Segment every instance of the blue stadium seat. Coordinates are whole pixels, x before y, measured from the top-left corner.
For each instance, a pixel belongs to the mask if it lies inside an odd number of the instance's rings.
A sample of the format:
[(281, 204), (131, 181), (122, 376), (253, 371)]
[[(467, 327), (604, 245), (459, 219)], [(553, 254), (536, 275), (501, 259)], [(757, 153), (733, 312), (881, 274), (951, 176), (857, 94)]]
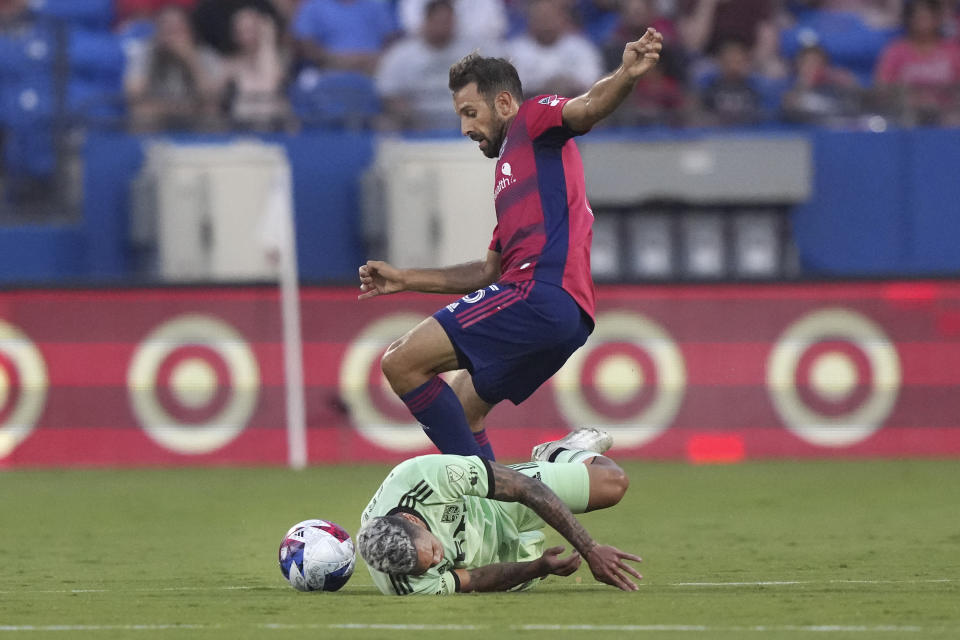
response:
[(7, 30), (0, 34), (0, 77), (4, 78), (29, 76), (51, 72), (56, 48), (56, 40), (53, 26), (45, 22), (37, 21), (15, 30)]
[(53, 78), (49, 74), (30, 77), (4, 80), (0, 85), (0, 111), (3, 123), (10, 127), (33, 127), (44, 123), (49, 124), (52, 119), (55, 109), (55, 95)]
[(146, 18), (140, 18), (142, 19), (130, 20), (123, 24), (116, 32), (122, 43), (126, 43), (130, 41), (146, 41), (153, 37), (156, 31), (156, 25), (154, 21)]
[(53, 116), (57, 107), (53, 73), (57, 40), (54, 24), (41, 19), (17, 29), (5, 31), (0, 37), (0, 122), (5, 126), (4, 147), (6, 170), (10, 176), (44, 176), (52, 173), (55, 165), (55, 155), (52, 134)]
[(867, 85), (872, 84), (872, 75), (875, 64), (881, 52), (896, 35), (898, 31), (888, 29), (880, 30), (872, 28), (863, 22), (858, 15), (846, 12), (815, 10), (803, 14), (797, 25), (781, 32), (781, 53), (788, 59), (793, 59), (801, 49), (810, 45), (818, 45), (826, 51), (834, 64), (846, 68), (857, 76), (861, 83)]
[(311, 68), (305, 68), (297, 77), (296, 81), (290, 87), (289, 98), (295, 112), (305, 124), (338, 127), (362, 127), (370, 124), (373, 118), (380, 113), (381, 105), (372, 79), (362, 74), (339, 71), (324, 72)]
[(121, 118), (124, 113), (123, 95), (119, 87), (111, 84), (79, 77), (75, 77), (70, 79), (67, 85), (66, 107), (69, 114), (75, 118), (99, 120), (113, 120)]
[[(762, 109), (766, 117), (770, 117), (779, 111), (783, 95), (789, 88), (789, 79), (775, 79), (767, 78), (759, 74), (753, 74), (749, 80), (749, 84), (759, 95)], [(692, 83), (698, 92), (704, 91), (718, 79), (719, 71), (715, 68), (710, 68), (697, 75), (693, 78)]]
[(113, 0), (33, 0), (30, 5), (38, 15), (61, 19), (71, 24), (97, 30), (109, 30), (114, 19)]
[(72, 30), (69, 38), (68, 57), (71, 74), (89, 79), (95, 78), (115, 82), (123, 76), (125, 60), (120, 38), (108, 32), (100, 32), (77, 28)]
[(14, 177), (28, 176), (39, 177), (53, 174), (56, 164), (56, 158), (52, 130), (47, 126), (34, 126), (26, 125), (7, 129), (4, 139), (3, 152), (7, 172)]

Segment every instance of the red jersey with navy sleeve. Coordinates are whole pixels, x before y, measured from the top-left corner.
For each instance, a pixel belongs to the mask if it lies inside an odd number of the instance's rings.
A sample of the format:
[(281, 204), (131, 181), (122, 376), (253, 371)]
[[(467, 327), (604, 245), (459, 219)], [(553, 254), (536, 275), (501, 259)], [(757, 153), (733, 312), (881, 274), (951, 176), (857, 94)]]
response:
[(501, 254), (501, 283), (535, 280), (561, 286), (592, 319), (595, 313), (595, 291), (590, 269), (593, 214), (586, 197), (582, 160), (573, 138), (577, 134), (562, 123), (562, 107), (569, 99), (554, 95), (537, 97), (524, 102), (510, 126), (496, 166), (494, 194), (497, 222), (489, 248)]

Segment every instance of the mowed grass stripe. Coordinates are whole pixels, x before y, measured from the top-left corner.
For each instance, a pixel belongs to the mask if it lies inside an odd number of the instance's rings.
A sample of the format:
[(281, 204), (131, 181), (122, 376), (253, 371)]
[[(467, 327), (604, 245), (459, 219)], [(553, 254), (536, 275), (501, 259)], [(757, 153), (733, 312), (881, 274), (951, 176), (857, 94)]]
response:
[[(782, 586), (843, 584), (858, 585), (895, 585), (936, 584), (958, 582), (960, 579), (948, 578), (938, 578), (934, 579), (907, 580), (865, 579), (836, 579), (821, 581), (801, 580), (767, 580), (744, 582), (680, 582), (663, 584), (647, 581), (639, 582), (638, 586), (653, 588), (658, 587), (694, 587), (703, 588), (757, 586)], [(123, 589), (122, 592), (151, 593), (205, 591), (275, 590), (285, 591), (289, 588), (285, 585), (270, 586), (254, 585), (236, 585), (229, 586), (193, 587), (189, 586), (156, 588)], [(0, 591), (0, 595), (16, 593), (23, 594), (48, 594), (52, 595), (98, 593), (109, 593), (119, 591), (108, 589), (79, 589), (43, 590), (34, 590), (24, 589), (15, 591)], [(599, 583), (583, 583), (568, 587), (574, 589), (594, 588), (609, 589), (607, 585)], [(373, 593), (373, 589), (368, 590)]]
[[(453, 631), (550, 631), (625, 632), (629, 633), (658, 632), (766, 632), (792, 631), (824, 633), (940, 633), (960, 632), (960, 628), (927, 628), (916, 626), (876, 625), (774, 625), (734, 626), (667, 624), (644, 625), (512, 625), (402, 624), (333, 623), (329, 624), (303, 623), (262, 623), (254, 626), (258, 629), (280, 631), (327, 630), (358, 631), (425, 631), (430, 632)], [(0, 632), (86, 632), (109, 631), (147, 631), (237, 629), (236, 625), (171, 624), (84, 625), (0, 625)]]
[[(48, 471), (5, 471), (0, 474), (0, 625), (26, 634), (71, 636), (54, 628), (80, 630), (103, 639), (133, 636), (135, 626), (152, 638), (198, 638), (279, 637), (267, 624), (326, 630), (333, 623), (368, 625), (340, 631), (351, 638), (389, 637), (390, 631), (369, 625), (441, 625), (515, 631), (519, 637), (556, 639), (555, 624), (572, 631), (579, 624), (598, 634), (657, 633), (736, 639), (749, 631), (765, 638), (825, 633), (866, 637), (881, 628), (902, 629), (902, 635), (960, 636), (960, 526), (955, 507), (960, 501), (960, 462), (930, 461), (787, 462), (713, 466), (642, 462), (625, 463), (632, 485), (623, 503), (614, 509), (583, 515), (583, 522), (597, 539), (644, 556), (642, 590), (627, 594), (595, 583), (585, 567), (569, 579), (553, 578), (529, 593), (468, 595), (448, 598), (387, 598), (376, 593), (362, 562), (350, 582), (337, 594), (302, 594), (286, 586), (276, 565), (281, 534), (293, 523), (313, 516), (334, 520), (355, 534), (360, 512), (389, 469), (383, 465), (316, 467), (300, 472), (277, 469), (188, 469)], [(686, 627), (707, 628), (709, 632), (679, 630)]]

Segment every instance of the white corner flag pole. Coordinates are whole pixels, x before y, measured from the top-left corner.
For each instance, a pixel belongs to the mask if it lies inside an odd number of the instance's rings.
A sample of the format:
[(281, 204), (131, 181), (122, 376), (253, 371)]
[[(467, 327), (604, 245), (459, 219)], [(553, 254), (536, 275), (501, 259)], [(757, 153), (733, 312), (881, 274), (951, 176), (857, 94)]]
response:
[(279, 257), (278, 271), (280, 288), (287, 427), (288, 463), (292, 469), (304, 469), (308, 461), (301, 325), (299, 298), (299, 284), (291, 178), (289, 166), (285, 165), (278, 169), (276, 183), (272, 191), (264, 218), (266, 235), (272, 236), (270, 244)]

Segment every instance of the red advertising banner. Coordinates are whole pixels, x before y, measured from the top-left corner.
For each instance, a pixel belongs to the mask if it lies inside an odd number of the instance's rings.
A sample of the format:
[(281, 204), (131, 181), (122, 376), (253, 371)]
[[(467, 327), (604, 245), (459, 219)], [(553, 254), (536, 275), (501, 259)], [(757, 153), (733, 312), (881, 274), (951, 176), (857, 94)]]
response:
[[(748, 458), (902, 456), (960, 456), (960, 281), (608, 287), (599, 291), (597, 327), (590, 339), (555, 377), (519, 407), (505, 402), (489, 415), (487, 429), (499, 459), (525, 459), (533, 445), (582, 425), (600, 425), (615, 434), (615, 456), (729, 462)], [(0, 466), (283, 464), (287, 458), (283, 355), (279, 295), (272, 287), (21, 291), (0, 293)], [(310, 463), (392, 460), (431, 451), (429, 442), (382, 378), (378, 361), (389, 344), (451, 298), (404, 294), (357, 302), (355, 289), (307, 288), (301, 298)]]

